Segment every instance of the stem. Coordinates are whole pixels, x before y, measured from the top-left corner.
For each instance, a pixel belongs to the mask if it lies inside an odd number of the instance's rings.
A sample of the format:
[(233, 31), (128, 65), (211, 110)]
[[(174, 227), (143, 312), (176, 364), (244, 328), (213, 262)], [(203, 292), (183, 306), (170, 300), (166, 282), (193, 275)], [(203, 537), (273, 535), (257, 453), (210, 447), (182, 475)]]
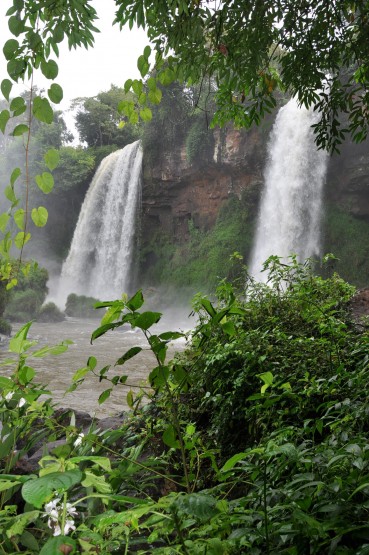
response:
[(263, 487), (263, 493), (264, 515), (264, 522), (265, 532), (266, 550), (266, 554), (269, 554), (270, 550), (269, 549), (269, 537), (268, 524), (267, 503), (267, 473), (266, 475), (267, 465), (266, 460), (264, 460), (264, 467), (263, 478), (264, 482)]
[(30, 172), (29, 169), (29, 149), (31, 140), (31, 136), (32, 114), (33, 88), (33, 80), (34, 76), (32, 71), (31, 79), (30, 94), (29, 102), (28, 119), (27, 123), (28, 125), (28, 129), (27, 138), (25, 146), (25, 183), (26, 187), (25, 196), (25, 207), (24, 230), (23, 228), (24, 235), (21, 249), (19, 259), (19, 266), (20, 266), (22, 259), (25, 243), (28, 223), (29, 201)]
[(65, 526), (66, 522), (67, 512), (67, 495), (66, 491), (63, 495), (63, 508), (61, 526), (61, 535), (64, 535)]

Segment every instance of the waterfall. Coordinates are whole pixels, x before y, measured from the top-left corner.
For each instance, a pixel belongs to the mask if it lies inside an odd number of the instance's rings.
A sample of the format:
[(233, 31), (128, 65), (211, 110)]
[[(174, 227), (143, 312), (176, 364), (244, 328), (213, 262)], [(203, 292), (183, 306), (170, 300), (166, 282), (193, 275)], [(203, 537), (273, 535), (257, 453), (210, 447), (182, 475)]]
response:
[(303, 261), (309, 257), (320, 254), (320, 222), (322, 203), (322, 194), (328, 158), (325, 151), (317, 150), (311, 125), (318, 121), (315, 113), (303, 107), (299, 107), (295, 99), (291, 99), (285, 106), (280, 109), (273, 127), (268, 146), (268, 157), (265, 175), (265, 186), (261, 201), (253, 250), (249, 267), (250, 274), (260, 281), (265, 281), (267, 277), (261, 271), (263, 263), (271, 255), (280, 256), (285, 262), (290, 254), (296, 254), (299, 261)]
[(134, 259), (137, 215), (140, 209), (141, 197), (141, 183), (142, 151), (139, 140), (112, 154), (103, 159), (92, 181), (82, 206), (68, 256), (62, 267), (59, 289), (59, 298), (71, 292), (95, 297), (100, 299), (118, 298), (129, 289)]

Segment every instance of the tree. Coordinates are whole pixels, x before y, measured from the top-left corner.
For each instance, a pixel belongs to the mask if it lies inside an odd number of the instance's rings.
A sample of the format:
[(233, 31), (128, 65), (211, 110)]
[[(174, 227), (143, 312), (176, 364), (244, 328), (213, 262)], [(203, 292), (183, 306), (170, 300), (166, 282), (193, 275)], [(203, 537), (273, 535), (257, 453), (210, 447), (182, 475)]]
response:
[(119, 102), (123, 101), (133, 96), (126, 94), (124, 90), (116, 86), (112, 85), (109, 91), (101, 92), (94, 97), (74, 99), (73, 107), (77, 108), (76, 119), (76, 125), (81, 141), (86, 142), (89, 147), (115, 144), (121, 148), (138, 138), (138, 129), (130, 124), (122, 126), (122, 119), (119, 115), (117, 109)]
[[(318, 111), (321, 119), (315, 128), (317, 145), (334, 151), (348, 132), (356, 142), (366, 139), (368, 128), (369, 100), (369, 51), (368, 30), (369, 4), (364, 0), (354, 2), (347, 0), (242, 0), (238, 2), (224, 0), (211, 5), (207, 2), (187, 2), (182, 0), (170, 5), (160, 0), (117, 0), (118, 10), (116, 20), (121, 26), (135, 24), (147, 29), (148, 36), (156, 51), (155, 62), (161, 82), (175, 78), (198, 83), (213, 76), (217, 85), (217, 111), (213, 120), (213, 124), (222, 124), (230, 120), (242, 127), (259, 122), (264, 113), (273, 109), (280, 91), (297, 96), (299, 102)], [(150, 69), (142, 55), (139, 66), (144, 77)], [(167, 66), (162, 62), (167, 56)]]

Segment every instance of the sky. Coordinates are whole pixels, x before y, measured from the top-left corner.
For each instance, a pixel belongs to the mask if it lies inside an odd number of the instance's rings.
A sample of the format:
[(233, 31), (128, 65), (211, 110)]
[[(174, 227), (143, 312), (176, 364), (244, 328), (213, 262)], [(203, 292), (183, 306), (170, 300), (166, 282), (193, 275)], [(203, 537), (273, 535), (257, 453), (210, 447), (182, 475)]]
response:
[[(134, 29), (130, 31), (128, 27), (120, 31), (117, 25), (112, 26), (115, 10), (114, 0), (93, 0), (92, 4), (96, 9), (99, 19), (95, 24), (102, 33), (95, 35), (95, 45), (93, 49), (80, 48), (76, 50), (69, 51), (67, 45), (60, 45), (60, 56), (58, 60), (51, 54), (59, 66), (59, 75), (55, 81), (62, 86), (64, 93), (64, 101), (58, 106), (63, 110), (67, 110), (70, 102), (73, 98), (84, 96), (93, 96), (103, 90), (109, 90), (111, 83), (122, 87), (127, 78), (138, 78), (137, 59), (147, 44), (148, 40), (143, 30)], [(0, 0), (0, 81), (8, 76), (6, 72), (6, 61), (2, 52), (2, 45), (12, 36), (8, 30), (6, 12), (12, 4), (12, 0)], [(38, 71), (34, 83), (40, 87), (49, 87), (51, 83), (44, 78)], [(24, 90), (25, 86), (21, 85), (20, 90)]]

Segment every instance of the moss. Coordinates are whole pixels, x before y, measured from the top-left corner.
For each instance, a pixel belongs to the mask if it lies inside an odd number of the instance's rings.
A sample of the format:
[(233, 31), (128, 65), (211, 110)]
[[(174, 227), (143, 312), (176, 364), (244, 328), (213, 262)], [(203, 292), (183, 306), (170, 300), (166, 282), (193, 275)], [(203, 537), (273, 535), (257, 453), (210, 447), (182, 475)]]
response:
[(326, 206), (326, 216), (324, 228), (324, 251), (333, 253), (338, 259), (335, 263), (335, 270), (346, 280), (358, 287), (363, 287), (368, 285), (369, 268), (369, 223), (365, 220), (354, 217), (336, 206), (331, 204)]
[(206, 232), (196, 228), (192, 220), (189, 221), (189, 240), (184, 244), (174, 244), (169, 236), (159, 233), (143, 246), (141, 268), (145, 283), (155, 286), (160, 285), (191, 289), (195, 292), (199, 290), (210, 292), (214, 290), (220, 278), (236, 277), (235, 262), (231, 255), (236, 251), (240, 252), (246, 261), (251, 247), (253, 223), (246, 197), (240, 200), (236, 197), (232, 197), (221, 209), (214, 227)]

